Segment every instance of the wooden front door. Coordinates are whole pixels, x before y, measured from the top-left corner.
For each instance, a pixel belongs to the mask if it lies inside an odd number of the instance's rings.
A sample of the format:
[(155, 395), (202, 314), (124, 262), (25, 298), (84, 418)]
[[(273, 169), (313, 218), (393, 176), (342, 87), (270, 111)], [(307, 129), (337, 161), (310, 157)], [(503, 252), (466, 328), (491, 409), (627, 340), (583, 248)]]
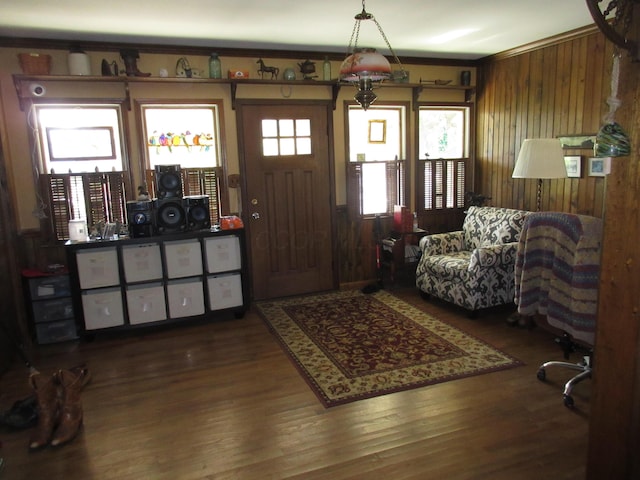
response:
[(332, 111), (329, 102), (290, 102), (285, 105), (273, 102), (238, 101), (237, 112), (241, 171), (243, 178), (243, 217), (247, 230), (253, 299), (259, 300), (329, 290), (337, 287), (337, 273), (334, 260), (334, 237), (332, 215), (335, 203), (331, 127)]

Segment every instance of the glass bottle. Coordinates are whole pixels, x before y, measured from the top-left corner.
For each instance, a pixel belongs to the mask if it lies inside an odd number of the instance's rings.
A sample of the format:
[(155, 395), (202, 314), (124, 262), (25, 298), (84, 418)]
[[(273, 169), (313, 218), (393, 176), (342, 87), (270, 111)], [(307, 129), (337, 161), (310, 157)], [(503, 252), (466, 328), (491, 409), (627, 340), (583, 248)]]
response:
[(221, 62), (219, 58), (217, 53), (212, 53), (209, 60), (209, 77), (213, 79), (218, 79), (222, 78), (222, 73)]
[(325, 56), (324, 61), (322, 66), (323, 76), (323, 80), (326, 81), (330, 81), (331, 79), (331, 64), (327, 56)]

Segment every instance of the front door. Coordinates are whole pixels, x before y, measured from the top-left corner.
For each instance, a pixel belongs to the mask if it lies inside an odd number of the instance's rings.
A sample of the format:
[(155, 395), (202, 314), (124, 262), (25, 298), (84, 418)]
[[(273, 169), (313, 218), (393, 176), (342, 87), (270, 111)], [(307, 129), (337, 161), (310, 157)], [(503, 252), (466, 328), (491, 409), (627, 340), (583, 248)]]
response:
[(259, 300), (329, 290), (337, 287), (337, 274), (334, 259), (332, 211), (334, 203), (331, 133), (332, 110), (328, 102), (292, 102), (285, 105), (276, 102), (239, 100), (237, 106), (241, 172), (244, 178), (243, 215), (247, 229), (253, 298)]

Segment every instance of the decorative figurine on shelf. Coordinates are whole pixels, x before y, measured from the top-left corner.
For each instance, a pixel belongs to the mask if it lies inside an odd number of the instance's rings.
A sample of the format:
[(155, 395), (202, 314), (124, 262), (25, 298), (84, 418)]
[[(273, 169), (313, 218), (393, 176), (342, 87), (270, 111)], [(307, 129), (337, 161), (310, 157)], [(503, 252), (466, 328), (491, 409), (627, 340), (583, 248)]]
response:
[(127, 76), (148, 77), (152, 74), (148, 73), (144, 73), (139, 70), (137, 66), (137, 59), (139, 58), (139, 54), (137, 50), (131, 49), (120, 49), (120, 54), (125, 64), (125, 72)]
[(189, 63), (188, 59), (186, 57), (182, 57), (177, 60), (176, 66), (176, 70), (175, 68), (176, 77), (189, 78), (193, 78), (193, 72)]
[(117, 63), (115, 60), (110, 63), (105, 59), (102, 59), (101, 70), (102, 76), (119, 76), (119, 68)]
[(256, 63), (260, 64), (259, 65), (258, 73), (260, 73), (262, 79), (264, 79), (264, 74), (266, 73), (270, 73), (271, 75), (271, 79), (277, 79), (279, 72), (279, 68), (272, 66), (266, 66), (263, 60), (260, 58)]
[(317, 77), (317, 75), (311, 75), (315, 73), (315, 62), (309, 61), (311, 60), (307, 60), (302, 63), (298, 63), (300, 71), (303, 75), (303, 80), (310, 80)]
[(137, 187), (138, 192), (137, 201), (145, 201), (150, 200), (150, 197), (146, 184), (141, 185)]

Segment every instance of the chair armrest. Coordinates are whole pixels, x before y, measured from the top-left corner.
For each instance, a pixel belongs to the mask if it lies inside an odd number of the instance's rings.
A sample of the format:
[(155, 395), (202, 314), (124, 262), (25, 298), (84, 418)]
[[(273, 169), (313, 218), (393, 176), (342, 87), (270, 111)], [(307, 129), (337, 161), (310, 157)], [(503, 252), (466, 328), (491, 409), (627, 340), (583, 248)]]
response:
[(512, 242), (508, 243), (476, 248), (472, 253), (469, 266), (469, 270), (472, 270), (476, 268), (483, 268), (498, 265), (503, 265), (508, 266), (511, 264), (515, 266), (515, 260), (518, 246), (518, 242)]
[(419, 244), (422, 256), (438, 255), (461, 251), (463, 244), (463, 231), (454, 231), (451, 232), (427, 235), (421, 238)]

